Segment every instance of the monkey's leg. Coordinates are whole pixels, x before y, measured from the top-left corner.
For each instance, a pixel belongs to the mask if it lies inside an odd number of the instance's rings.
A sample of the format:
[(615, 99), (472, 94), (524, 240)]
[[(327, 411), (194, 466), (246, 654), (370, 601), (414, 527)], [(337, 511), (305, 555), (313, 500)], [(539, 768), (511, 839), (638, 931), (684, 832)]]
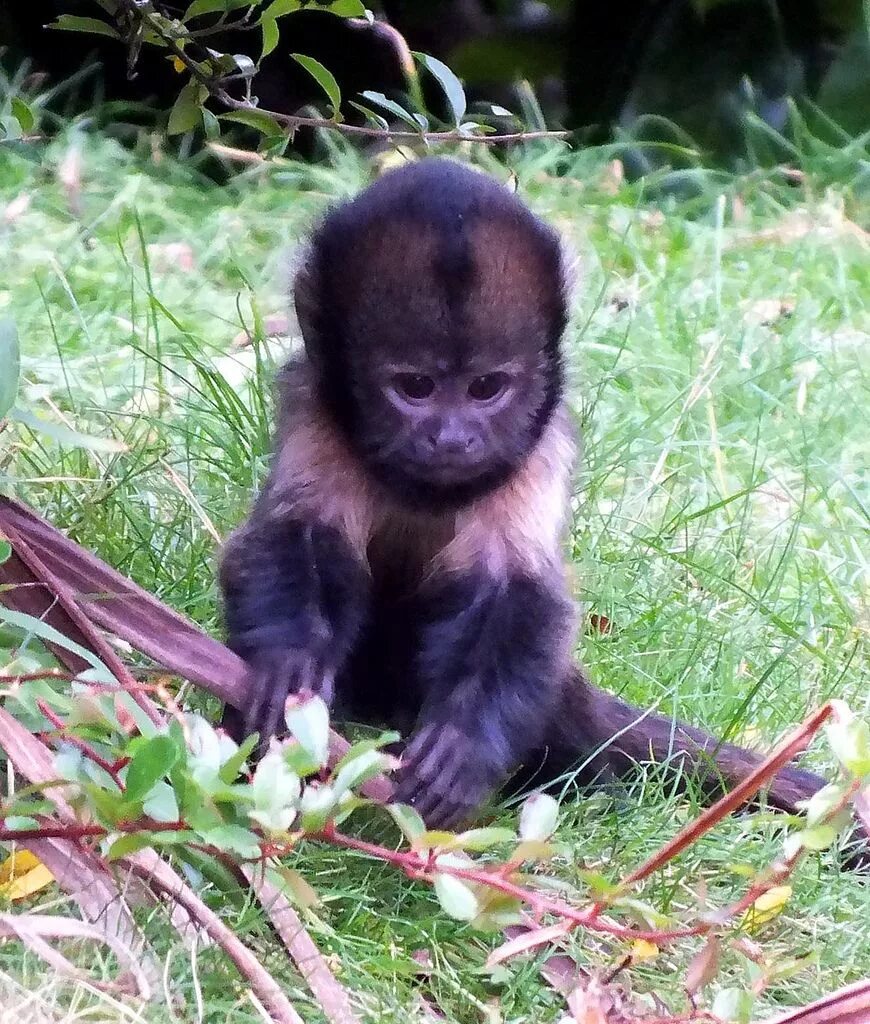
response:
[(225, 713), (223, 724), (237, 740), (257, 730), (262, 746), (283, 727), (283, 712), (288, 695), (307, 690), (332, 703), (335, 676), (348, 657), (360, 628), (368, 601), (369, 577), (337, 530), (315, 523), (281, 520), (258, 512), (229, 539), (220, 569), (229, 647), (246, 661), (250, 669), (249, 704), (245, 709)]
[(467, 818), (542, 739), (565, 674), (566, 638), (570, 636), (571, 607), (563, 595), (530, 576), (495, 581), (481, 573), (477, 578), (447, 579), (430, 589), (422, 633), (423, 642), (419, 666), (425, 701), (403, 759), (396, 799), (414, 805), (431, 827), (449, 827)]

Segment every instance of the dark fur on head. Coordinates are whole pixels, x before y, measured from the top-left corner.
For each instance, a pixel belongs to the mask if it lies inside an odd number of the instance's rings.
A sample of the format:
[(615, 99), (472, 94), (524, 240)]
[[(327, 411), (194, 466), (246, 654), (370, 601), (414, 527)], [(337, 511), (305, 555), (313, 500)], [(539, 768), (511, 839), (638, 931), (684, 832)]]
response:
[[(495, 180), (452, 161), (433, 157), (387, 173), (355, 200), (331, 211), (314, 233), (294, 289), (297, 314), (322, 401), (347, 440), (373, 474), (403, 500), (425, 505), (462, 503), (496, 487), (510, 477), (540, 437), (560, 399), (562, 388), (560, 341), (568, 317), (562, 250), (558, 236)], [(506, 364), (513, 368), (516, 395), (481, 426), (488, 456), (467, 479), (433, 480), (428, 464), (420, 473), (413, 440), (403, 436), (404, 420), (384, 397), (383, 367), (394, 366), (426, 374), (485, 374)]]

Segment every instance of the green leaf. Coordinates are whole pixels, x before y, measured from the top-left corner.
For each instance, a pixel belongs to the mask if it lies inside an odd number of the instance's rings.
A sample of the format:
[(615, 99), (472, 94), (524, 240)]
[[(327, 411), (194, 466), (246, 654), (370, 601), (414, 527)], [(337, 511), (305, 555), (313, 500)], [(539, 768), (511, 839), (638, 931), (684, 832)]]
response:
[(588, 885), (591, 893), (597, 899), (607, 899), (619, 892), (619, 886), (615, 884), (599, 872), (588, 869), (584, 869), (579, 872), (580, 878)]
[(283, 757), (289, 769), (303, 779), (308, 777), (318, 772), (320, 768), (318, 764), (300, 743), (294, 741), (286, 744), (283, 749)]
[(123, 809), (123, 801), (119, 797), (117, 790), (106, 790), (91, 782), (87, 782), (81, 786), (90, 803), (101, 821), (111, 826), (121, 819)]
[(263, 38), (261, 53), (261, 60), (269, 54), (274, 51), (279, 42), (280, 36), (277, 20), (273, 17), (268, 17), (264, 15), (260, 20), (260, 24)]
[(167, 734), (160, 734), (151, 738), (138, 748), (127, 768), (125, 779), (125, 797), (129, 800), (144, 800), (154, 786), (174, 765), (177, 755), (177, 746)]
[(798, 834), (802, 845), (806, 848), (813, 851), (821, 851), (830, 847), (836, 840), (838, 834), (836, 828), (829, 824), (818, 824), (813, 827), (805, 829)]
[(838, 804), (843, 800), (845, 793), (845, 787), (841, 784), (829, 784), (816, 792), (806, 803), (806, 822), (808, 827), (812, 828), (821, 823), (833, 813)]
[(196, 128), (201, 122), (201, 104), (207, 95), (207, 90), (192, 78), (183, 86), (173, 106), (168, 119), (167, 134), (172, 135), (183, 134)]
[(227, 852), (233, 853), (246, 860), (257, 859), (260, 855), (260, 845), (254, 833), (240, 826), (230, 824), (216, 827), (200, 834), (206, 843)]
[(401, 735), (394, 731), (384, 731), (376, 737), (364, 739), (354, 742), (348, 749), (336, 765), (335, 769), (337, 773), (346, 764), (355, 759), (365, 751), (380, 749), (401, 739)]
[(463, 86), (459, 79), (449, 67), (435, 57), (415, 51), (413, 55), (440, 84), (451, 108), (454, 124), (458, 127), (465, 114), (467, 104)]
[(329, 12), (337, 16), (344, 17), (366, 17), (366, 6), (359, 0), (331, 0), (333, 1), (324, 6)]
[(253, 0), (193, 0), (182, 19), (185, 23), (190, 19), (213, 13), (229, 13), (242, 7), (253, 5)]
[(7, 540), (0, 539), (0, 564), (3, 564), (11, 556), (12, 550), (11, 544)]
[(163, 822), (175, 822), (179, 820), (179, 807), (173, 787), (159, 780), (152, 788), (143, 804), (143, 813), (156, 821)]
[(748, 1024), (751, 1018), (754, 1000), (754, 995), (748, 989), (726, 988), (718, 992), (711, 1008), (711, 1013), (718, 1019), (736, 1024)]
[(837, 701), (839, 718), (826, 726), (826, 732), (829, 743), (835, 755), (848, 772), (859, 779), (870, 773), (870, 724), (865, 720), (855, 716), (845, 705)]
[(497, 845), (515, 842), (517, 838), (516, 833), (511, 829), (500, 827), (487, 827), (469, 830), (459, 834), (457, 838), (458, 845), (463, 849), (477, 851), (484, 851)]
[(306, 751), (319, 766), (325, 766), (328, 760), (329, 742), (329, 715), (327, 706), (320, 697), (312, 697), (294, 704), (289, 703), (285, 712), (285, 721), (289, 730)]
[(219, 115), (219, 119), (242, 124), (255, 129), (268, 137), (282, 134), (284, 130), (272, 116), (260, 110), (251, 108), (249, 109), (233, 111)]
[[(317, 0), (315, 8), (342, 17), (365, 17), (366, 13), (365, 5), (359, 0), (332, 0), (328, 3), (323, 0)], [(278, 18), (297, 11), (311, 5), (311, 0), (274, 0), (265, 10), (262, 17)]]
[(301, 817), (300, 824), (303, 830), (311, 832), (320, 830), (328, 820), (336, 804), (336, 796), (330, 786), (308, 786), (303, 793), (300, 803), (300, 809)]
[(479, 903), (477, 897), (469, 885), (461, 879), (456, 878), (450, 875), (436, 874), (434, 882), (434, 888), (439, 901), (442, 907), (449, 916), (462, 921), (471, 921), (479, 915)]
[(354, 108), (363, 113), (369, 123), (382, 130), (387, 131), (389, 127), (387, 120), (381, 115), (372, 110), (368, 107), (355, 101), (349, 101), (349, 105)]
[[(37, 819), (27, 816), (9, 815), (4, 818), (4, 827), (10, 830), (22, 830), (39, 828), (41, 824)], [(55, 810), (54, 805), (52, 805), (52, 810)]]
[(223, 763), (219, 771), (219, 776), (222, 782), (230, 785), (238, 776), (247, 759), (255, 748), (259, 738), (255, 734), (246, 738), (241, 745), (230, 758)]
[(524, 802), (520, 815), (519, 834), (522, 840), (547, 840), (555, 829), (558, 821), (559, 806), (554, 798), (544, 793), (535, 793)]
[(33, 616), (0, 606), (0, 620), (16, 627), (43, 640), (60, 646), (78, 655), (99, 672), (99, 679), (103, 683), (117, 686), (117, 682), (109, 671), (95, 655), (89, 650), (69, 639), (58, 630), (41, 620)]
[(365, 91), (361, 93), (362, 97), (380, 106), (396, 117), (408, 124), (414, 131), (419, 131), (420, 126), (411, 114), (397, 103), (389, 99), (382, 93), (370, 91)]
[(314, 58), (298, 53), (292, 53), (291, 57), (299, 63), (319, 84), (327, 96), (331, 104), (333, 117), (338, 118), (340, 112), (341, 94), (339, 86), (333, 74), (322, 64)]
[(99, 437), (82, 433), (52, 421), (44, 420), (27, 410), (16, 408), (9, 413), (9, 418), (59, 443), (82, 448), (92, 451), (113, 453), (126, 452), (129, 448), (124, 442), (111, 438)]
[(386, 805), (386, 809), (408, 841), (413, 843), (426, 833), (425, 823), (419, 813), (408, 805), (393, 803)]
[(221, 133), (221, 129), (219, 120), (211, 111), (202, 106), (201, 112), (204, 130), (207, 138), (212, 141), (220, 138)]
[(109, 860), (117, 860), (151, 846), (153, 841), (151, 834), (141, 833), (129, 833), (123, 835), (111, 844), (106, 855)]
[(33, 113), (29, 106), (22, 100), (15, 96), (11, 101), (11, 109), (13, 116), (17, 119), (22, 130), (25, 134), (29, 134), (35, 126), (35, 118)]
[(0, 115), (0, 139), (9, 142), (13, 142), (21, 139), (23, 134), (20, 123), (16, 118), (10, 115)]
[(50, 23), (47, 28), (76, 32), (88, 33), (108, 36), (115, 39), (120, 39), (118, 32), (111, 26), (104, 22), (95, 18), (76, 16), (68, 14), (61, 14), (54, 23)]
[(346, 791), (354, 789), (386, 769), (390, 763), (389, 757), (376, 750), (361, 751), (357, 756), (343, 764), (333, 778), (332, 784), (336, 794), (340, 796)]
[(267, 874), (276, 885), (284, 891), (295, 905), (306, 909), (310, 909), (320, 905), (321, 901), (316, 891), (298, 871), (278, 864), (274, 869), (267, 869)]
[(0, 421), (6, 416), (13, 406), (18, 390), (20, 374), (20, 350), (16, 324), (11, 320), (5, 319), (0, 322)]
[(299, 10), (302, 6), (301, 0), (274, 0), (264, 11), (261, 17), (261, 22), (267, 19), (276, 19)]

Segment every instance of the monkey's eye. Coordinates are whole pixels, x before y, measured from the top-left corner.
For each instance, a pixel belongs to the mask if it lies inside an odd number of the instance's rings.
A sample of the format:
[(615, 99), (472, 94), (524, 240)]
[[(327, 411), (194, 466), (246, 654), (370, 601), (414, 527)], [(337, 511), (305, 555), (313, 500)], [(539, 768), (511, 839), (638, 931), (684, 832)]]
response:
[(495, 372), (475, 378), (469, 385), (468, 394), (473, 400), (481, 402), (490, 401), (502, 394), (509, 382), (508, 374), (501, 372)]
[(435, 387), (435, 381), (430, 376), (408, 373), (399, 373), (393, 379), (393, 385), (397, 392), (407, 398), (414, 400), (423, 400), (431, 396)]

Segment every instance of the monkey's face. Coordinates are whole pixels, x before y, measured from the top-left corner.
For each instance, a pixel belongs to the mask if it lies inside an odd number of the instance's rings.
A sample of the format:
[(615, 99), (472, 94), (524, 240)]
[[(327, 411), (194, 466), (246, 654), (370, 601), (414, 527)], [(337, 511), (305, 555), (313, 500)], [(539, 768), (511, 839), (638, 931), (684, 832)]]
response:
[(364, 457), (377, 476), (395, 486), (400, 495), (460, 503), (502, 483), (530, 451), (536, 438), (536, 415), (545, 402), (543, 379), (537, 369), (519, 360), (484, 363), (479, 359), (450, 366), (446, 360), (374, 364), (357, 377), (357, 414)]

